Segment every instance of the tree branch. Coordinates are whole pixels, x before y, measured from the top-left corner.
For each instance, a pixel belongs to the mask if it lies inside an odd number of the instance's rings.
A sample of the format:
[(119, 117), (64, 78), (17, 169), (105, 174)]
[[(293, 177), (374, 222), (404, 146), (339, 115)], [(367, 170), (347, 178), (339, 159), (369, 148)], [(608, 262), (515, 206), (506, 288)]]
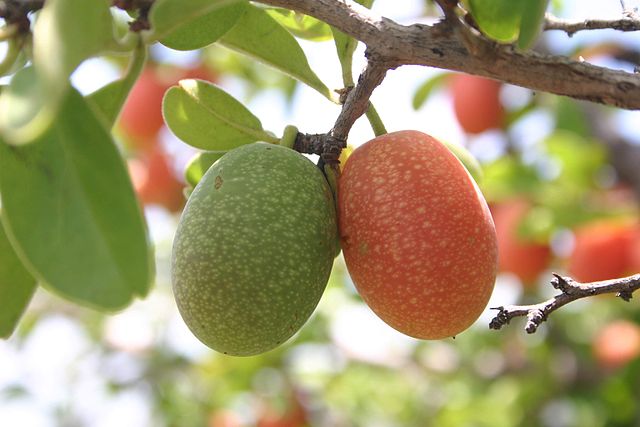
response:
[(294, 145), (295, 150), (303, 153), (320, 155), (324, 163), (331, 164), (337, 163), (341, 150), (345, 147), (348, 134), (355, 121), (366, 112), (370, 104), (369, 100), (374, 90), (383, 80), (389, 67), (390, 66), (373, 53), (367, 52), (368, 62), (360, 76), (356, 86), (352, 88), (346, 88), (341, 98), (344, 98), (342, 109), (331, 131), (327, 134), (299, 134)]
[(554, 274), (554, 279), (550, 282), (554, 288), (560, 290), (561, 293), (546, 301), (537, 304), (520, 306), (516, 305), (497, 307), (498, 313), (490, 323), (489, 328), (497, 330), (508, 324), (513, 318), (527, 316), (525, 330), (529, 333), (534, 333), (537, 329), (548, 317), (552, 312), (569, 303), (576, 300), (601, 294), (612, 293), (626, 301), (631, 300), (633, 292), (640, 288), (640, 274), (623, 278), (587, 283), (579, 283), (570, 278)]
[[(640, 76), (632, 73), (600, 67), (561, 56), (545, 55), (531, 51), (518, 51), (515, 47), (492, 42), (470, 27), (464, 32), (457, 31), (446, 21), (431, 25), (416, 24), (404, 26), (376, 14), (351, 0), (259, 0), (263, 3), (295, 10), (301, 13), (313, 16), (331, 25), (362, 42), (391, 68), (403, 65), (420, 65), (465, 72), (490, 78), (531, 89), (595, 102), (627, 109), (640, 109)], [(473, 53), (466, 47), (470, 44), (460, 34), (474, 34)]]
[(550, 14), (545, 14), (545, 21), (544, 30), (560, 30), (565, 32), (570, 36), (579, 31), (587, 30), (610, 29), (627, 32), (640, 30), (640, 20), (629, 17), (622, 18), (617, 20), (605, 20), (591, 19), (580, 21), (571, 21), (558, 18)]

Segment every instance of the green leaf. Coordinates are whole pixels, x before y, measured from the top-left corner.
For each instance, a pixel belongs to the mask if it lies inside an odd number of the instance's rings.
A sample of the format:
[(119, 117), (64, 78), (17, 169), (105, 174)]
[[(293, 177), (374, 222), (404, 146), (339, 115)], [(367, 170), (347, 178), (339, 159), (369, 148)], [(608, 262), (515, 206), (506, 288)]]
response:
[(58, 102), (62, 97), (66, 89), (70, 87), (68, 79), (71, 74), (82, 61), (101, 52), (113, 42), (114, 38), (113, 20), (110, 10), (110, 2), (106, 0), (47, 0), (36, 21), (33, 33), (34, 64), (44, 83), (47, 95), (52, 98), (52, 102)]
[(583, 108), (573, 99), (565, 97), (555, 97), (555, 112), (556, 130), (561, 130), (570, 131), (584, 138), (590, 137), (592, 133), (591, 126)]
[(600, 172), (605, 163), (606, 157), (606, 152), (603, 146), (570, 131), (556, 131), (547, 138), (544, 142), (548, 154), (560, 167), (560, 173), (557, 179), (565, 186), (575, 186), (576, 189), (585, 189), (593, 187), (598, 173)]
[(550, 0), (528, 0), (523, 6), (523, 11), (517, 45), (521, 49), (528, 49), (534, 44), (542, 30), (545, 14)]
[(263, 9), (253, 6), (249, 6), (246, 11), (233, 28), (219, 40), (223, 45), (259, 60), (301, 81), (316, 90), (330, 100), (336, 101), (333, 94), (310, 68), (304, 52), (294, 37)]
[[(29, 71), (13, 84), (12, 99), (0, 101), (4, 105), (0, 110), (13, 110), (16, 98), (20, 101), (17, 111), (9, 113), (11, 117), (0, 122), (0, 134), (5, 141), (12, 144), (19, 145), (31, 142), (40, 137), (51, 125), (55, 120), (58, 107), (66, 92), (70, 88), (69, 77), (82, 61), (103, 51), (114, 42), (113, 23), (108, 0), (51, 0), (46, 2), (39, 14), (33, 29), (33, 61), (35, 72)], [(31, 80), (28, 89), (25, 80)]]
[(244, 12), (247, 4), (243, 2), (220, 7), (206, 14), (201, 16), (185, 25), (179, 27), (161, 40), (162, 44), (170, 48), (178, 50), (193, 50), (205, 47), (213, 43), (233, 27)]
[(446, 82), (450, 75), (449, 73), (440, 73), (426, 80), (416, 91), (413, 98), (412, 104), (414, 109), (417, 110), (422, 107), (424, 103), (435, 89), (440, 87)]
[(86, 97), (88, 103), (104, 121), (105, 125), (109, 129), (113, 127), (122, 108), (130, 92), (141, 72), (145, 64), (147, 55), (145, 45), (141, 44), (135, 50), (127, 71), (123, 78), (109, 83)]
[[(357, 47), (358, 41), (337, 29), (333, 27), (331, 28), (338, 57), (341, 65), (342, 71), (343, 82), (345, 86), (353, 86), (354, 84), (352, 70), (352, 59), (354, 51)], [(357, 0), (357, 2), (370, 9), (374, 0)]]
[(0, 301), (2, 305), (0, 312), (0, 338), (8, 338), (13, 332), (19, 320), (26, 308), (36, 288), (36, 281), (26, 269), (16, 254), (5, 232), (4, 227), (0, 223)]
[(220, 158), (228, 151), (208, 151), (204, 152), (198, 153), (190, 160), (185, 169), (185, 180), (190, 186), (195, 187), (201, 179), (205, 172)]
[(0, 141), (0, 194), (3, 212), (3, 222), (15, 248), (39, 282), (71, 300), (108, 310), (124, 308), (135, 296), (144, 296), (149, 289), (151, 268), (145, 225), (124, 162), (106, 129), (82, 96), (76, 90), (70, 90), (61, 104), (60, 113), (52, 127), (32, 144), (14, 147)]
[(520, 30), (521, 20), (526, 2), (531, 0), (465, 0), (463, 2), (473, 17), (483, 33), (496, 41), (509, 43), (517, 40)]
[(147, 34), (146, 40), (148, 43), (164, 39), (171, 36), (175, 32), (185, 31), (185, 27), (195, 22), (200, 22), (199, 19), (205, 19), (204, 17), (220, 8), (241, 2), (246, 3), (246, 0), (156, 0), (150, 10), (149, 15), (152, 31)]
[(270, 8), (266, 12), (285, 28), (295, 36), (306, 40), (315, 41), (325, 41), (331, 39), (332, 35), (329, 25), (313, 17), (296, 12), (288, 9)]
[(200, 80), (182, 80), (179, 85), (171, 88), (166, 92), (163, 102), (163, 112), (166, 123), (175, 135), (189, 145), (206, 150), (219, 151), (225, 151), (239, 146), (257, 141), (277, 143), (279, 140), (263, 129), (260, 120), (251, 113), (244, 105), (221, 89), (214, 85)]
[(43, 116), (45, 111), (42, 85), (34, 68), (28, 67), (19, 71), (12, 77), (9, 86), (5, 87), (0, 96), (0, 134), (4, 139), (13, 144), (28, 142), (29, 138), (25, 139), (20, 137), (25, 134), (36, 135), (44, 131), (52, 121), (52, 111)]
[(358, 41), (335, 28), (331, 27), (337, 54), (341, 65), (343, 82), (344, 86), (354, 86), (352, 66), (353, 62), (353, 54), (357, 47)]

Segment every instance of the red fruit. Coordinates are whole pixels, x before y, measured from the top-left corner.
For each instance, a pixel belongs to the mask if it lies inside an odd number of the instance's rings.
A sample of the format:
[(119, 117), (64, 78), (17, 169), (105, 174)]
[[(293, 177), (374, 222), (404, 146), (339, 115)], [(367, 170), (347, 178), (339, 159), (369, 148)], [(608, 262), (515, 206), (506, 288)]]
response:
[(139, 159), (131, 159), (128, 163), (130, 175), (136, 192), (141, 202), (145, 205), (160, 205), (172, 212), (176, 212), (182, 209), (185, 202), (183, 191), (184, 184), (178, 179), (171, 168), (169, 159), (166, 153), (164, 153), (158, 145), (153, 150), (144, 157)]
[(469, 327), (484, 310), (493, 289), (497, 267), (497, 245), (494, 225), (484, 198), (465, 168), (445, 146), (430, 136), (417, 131), (401, 131), (378, 137), (357, 148), (348, 159), (339, 182), (338, 200), (341, 243), (348, 270), (362, 298), (379, 317), (400, 332), (420, 339), (437, 339), (454, 336)]
[(451, 90), (453, 101), (454, 112), (460, 125), (466, 133), (477, 134), (490, 129), (502, 127), (504, 118), (504, 111), (499, 96), (501, 84), (496, 81), (465, 74), (457, 74), (452, 77)]
[(302, 427), (306, 425), (308, 420), (307, 411), (300, 400), (300, 397), (294, 393), (290, 399), (290, 403), (288, 408), (284, 412), (276, 410), (270, 407), (265, 405), (262, 409), (257, 421), (256, 427)]
[(135, 146), (139, 148), (149, 148), (155, 140), (158, 132), (164, 123), (161, 109), (162, 101), (165, 91), (170, 87), (171, 83), (161, 79), (156, 69), (152, 67), (147, 67), (142, 72), (131, 91), (124, 105), (120, 118), (120, 124), (127, 135), (131, 137), (134, 141)]
[(628, 269), (626, 273), (630, 275), (640, 273), (640, 228), (638, 228), (634, 234), (633, 240), (631, 246), (629, 254), (629, 264)]
[(492, 209), (493, 217), (496, 229), (499, 255), (499, 271), (513, 273), (525, 284), (532, 284), (541, 273), (549, 265), (551, 258), (551, 251), (548, 245), (525, 240), (518, 235), (518, 226), (531, 207), (526, 200), (512, 200), (503, 203)]
[(584, 225), (574, 230), (575, 240), (574, 249), (569, 258), (567, 270), (569, 275), (580, 282), (590, 282), (618, 278), (626, 275), (631, 263), (630, 257), (635, 235), (635, 228), (632, 223), (607, 220), (603, 220)]
[(593, 343), (593, 348), (594, 356), (601, 366), (610, 369), (618, 368), (626, 364), (640, 355), (640, 328), (637, 324), (624, 320), (612, 322), (599, 331)]

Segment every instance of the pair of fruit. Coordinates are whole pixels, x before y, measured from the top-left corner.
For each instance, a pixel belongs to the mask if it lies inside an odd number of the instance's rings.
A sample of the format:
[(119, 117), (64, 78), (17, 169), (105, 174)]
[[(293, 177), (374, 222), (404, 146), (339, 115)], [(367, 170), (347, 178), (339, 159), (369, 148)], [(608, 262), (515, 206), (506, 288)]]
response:
[(339, 185), (336, 214), (333, 196), (324, 176), (308, 159), (288, 148), (259, 143), (244, 146), (227, 153), (207, 171), (189, 199), (176, 233), (172, 266), (172, 279), (178, 307), (187, 325), (201, 341), (223, 354), (250, 355), (270, 350), (294, 335), (310, 316), (324, 291), (340, 241), (349, 272), (365, 302), (388, 324), (407, 335), (428, 340), (453, 336), (469, 327), (486, 307), (496, 276), (497, 251), (495, 229), (486, 203), (466, 169), (446, 147), (432, 137), (416, 131), (401, 131), (378, 137), (355, 150), (346, 163)]

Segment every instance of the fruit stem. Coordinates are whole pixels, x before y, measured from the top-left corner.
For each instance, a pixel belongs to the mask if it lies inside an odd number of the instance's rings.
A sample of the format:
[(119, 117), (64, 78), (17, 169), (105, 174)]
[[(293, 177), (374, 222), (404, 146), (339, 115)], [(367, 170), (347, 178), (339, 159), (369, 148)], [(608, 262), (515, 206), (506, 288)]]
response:
[(367, 119), (368, 119), (374, 133), (376, 137), (383, 135), (387, 133), (387, 131), (383, 123), (381, 118), (378, 113), (373, 104), (370, 102), (367, 109), (366, 114)]
[(287, 125), (284, 130), (282, 138), (279, 140), (278, 144), (285, 147), (293, 149), (295, 143), (299, 132), (297, 127), (291, 125)]

